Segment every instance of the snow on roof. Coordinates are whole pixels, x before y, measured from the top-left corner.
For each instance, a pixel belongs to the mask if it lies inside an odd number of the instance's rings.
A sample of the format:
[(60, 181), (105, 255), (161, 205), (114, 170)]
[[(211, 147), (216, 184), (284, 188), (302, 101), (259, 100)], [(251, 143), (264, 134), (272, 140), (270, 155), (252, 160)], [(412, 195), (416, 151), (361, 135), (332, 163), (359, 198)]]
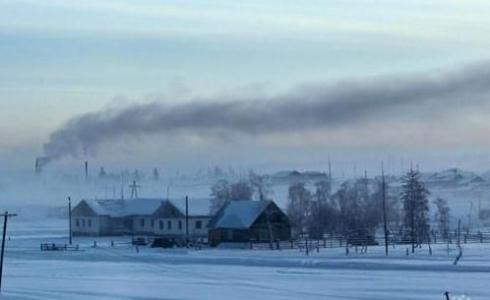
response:
[(166, 200), (160, 199), (145, 199), (139, 198), (137, 199), (131, 199), (126, 201), (125, 210), (125, 216), (136, 215), (150, 215), (154, 213)]
[(250, 227), (267, 206), (272, 202), (270, 201), (231, 201), (226, 204), (211, 221), (209, 227), (214, 228), (246, 229)]
[(421, 180), (427, 183), (432, 184), (460, 185), (477, 184), (486, 182), (483, 178), (475, 173), (456, 168), (452, 168), (441, 171), (433, 173), (425, 173), (421, 174)]
[(88, 200), (84, 200), (87, 205), (98, 215), (119, 216), (123, 214), (124, 206), (124, 201), (122, 200), (111, 199), (101, 200), (90, 199)]
[[(210, 204), (210, 198), (199, 198), (189, 197), (188, 203), (189, 215), (192, 216), (209, 216)], [(181, 197), (183, 198), (178, 198), (170, 199), (171, 202), (184, 214), (185, 214), (185, 197)]]
[[(126, 200), (116, 199), (98, 199), (84, 200), (97, 215), (105, 215), (113, 217), (119, 217), (143, 215), (151, 215), (164, 203), (168, 201), (163, 199), (143, 198), (139, 198), (135, 199), (130, 199)], [(189, 216), (198, 216), (209, 215), (209, 199), (199, 198), (189, 198)], [(185, 198), (169, 200), (171, 203), (185, 215)]]

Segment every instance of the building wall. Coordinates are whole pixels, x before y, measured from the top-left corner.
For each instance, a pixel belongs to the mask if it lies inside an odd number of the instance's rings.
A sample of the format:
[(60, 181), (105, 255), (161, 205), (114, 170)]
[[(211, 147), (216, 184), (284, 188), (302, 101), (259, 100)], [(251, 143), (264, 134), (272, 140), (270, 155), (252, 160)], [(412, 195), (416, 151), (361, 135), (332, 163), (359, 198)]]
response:
[(108, 229), (108, 217), (92, 217), (80, 216), (72, 217), (72, 233), (75, 235), (103, 235)]
[(224, 242), (250, 242), (251, 238), (249, 229), (227, 229), (221, 228), (219, 229), (215, 229), (209, 230), (209, 238), (208, 236), (210, 246), (214, 247)]
[(283, 241), (291, 239), (291, 228), (288, 217), (275, 205), (271, 205), (268, 209), (261, 214), (250, 228), (239, 229), (219, 228), (209, 230), (209, 244), (214, 247), (223, 242), (248, 242), (252, 241), (261, 242), (266, 242), (270, 241), (269, 224), (270, 224), (272, 232), (272, 237), (274, 241), (278, 240)]
[(116, 217), (114, 218), (108, 218), (107, 227), (107, 228), (104, 232), (105, 235), (128, 235), (132, 234), (133, 230), (133, 221), (132, 217)]
[(132, 225), (133, 233), (136, 234), (154, 234), (154, 230), (156, 223), (154, 218), (146, 216), (133, 216), (132, 219)]
[[(137, 235), (145, 235), (178, 236), (184, 237), (186, 232), (185, 227), (186, 226), (185, 217), (174, 205), (168, 202), (163, 204), (153, 215), (138, 216), (113, 217), (97, 215), (83, 199), (72, 211), (72, 231), (74, 235), (91, 235), (95, 236), (126, 235), (136, 234)], [(189, 233), (190, 237), (207, 238), (208, 232), (208, 224), (211, 217), (201, 216), (189, 216)]]
[(191, 236), (200, 237), (207, 237), (208, 233), (208, 224), (210, 220), (210, 217), (190, 217), (189, 220), (189, 233)]
[[(270, 237), (269, 228), (267, 224), (261, 223), (257, 223), (252, 226), (250, 230), (250, 239), (256, 241), (263, 242), (270, 241)], [(291, 239), (291, 228), (289, 224), (281, 223), (271, 224), (272, 234), (273, 240), (278, 240), (283, 241)]]
[[(264, 226), (261, 224), (259, 225), (255, 225), (248, 229), (230, 229), (222, 228), (209, 230), (209, 242), (210, 246), (214, 247), (224, 242), (230, 242), (245, 243), (253, 241), (256, 242), (270, 242), (268, 226)], [(273, 241), (286, 241), (291, 239), (291, 227), (287, 224), (276, 224), (272, 225)]]
[[(167, 235), (172, 236), (184, 236), (186, 233), (186, 225), (185, 218), (156, 218), (155, 221), (154, 233), (157, 235), (161, 235), (163, 236)], [(188, 221), (189, 225), (189, 235), (192, 237), (207, 237), (208, 233), (207, 227), (210, 217), (190, 217)]]
[(185, 234), (185, 220), (180, 218), (156, 218), (155, 221), (154, 233), (157, 235), (168, 236), (172, 236), (181, 235)]
[[(186, 232), (185, 227), (185, 218), (154, 218), (146, 216), (137, 216), (125, 218), (114, 218), (95, 216), (91, 217), (85, 216), (74, 216), (72, 219), (72, 232), (76, 235), (112, 235), (135, 234), (170, 236), (184, 236)], [(207, 237), (208, 233), (208, 227), (209, 217), (189, 217), (189, 237)]]

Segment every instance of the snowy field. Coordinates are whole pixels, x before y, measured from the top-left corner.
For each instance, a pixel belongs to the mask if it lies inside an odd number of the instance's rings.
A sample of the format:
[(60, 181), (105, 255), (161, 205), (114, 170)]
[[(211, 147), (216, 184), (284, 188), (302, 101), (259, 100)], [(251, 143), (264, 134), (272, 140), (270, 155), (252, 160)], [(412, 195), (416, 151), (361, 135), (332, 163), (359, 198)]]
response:
[[(110, 247), (110, 239), (97, 239), (98, 248), (91, 248), (94, 238), (74, 239), (83, 251), (73, 252), (40, 252), (39, 245), (43, 242), (67, 243), (63, 231), (49, 226), (19, 225), (13, 221), (7, 248), (2, 295), (1, 299), (215, 299), (433, 299), (444, 299), (443, 292), (449, 290), (455, 299), (490, 299), (490, 244), (464, 245), (464, 255), (457, 267), (451, 265), (457, 252), (454, 246), (449, 247), (441, 245), (435, 246), (433, 256), (429, 256), (427, 248), (418, 249), (417, 255), (406, 257), (404, 247), (391, 248), (391, 258), (384, 258), (382, 247), (370, 247), (367, 254), (350, 254), (347, 258), (344, 249), (321, 249), (319, 253), (312, 251), (308, 257), (297, 249), (280, 251), (215, 249), (191, 250), (174, 249), (168, 250), (140, 247), (138, 252), (132, 246), (121, 244), (130, 238), (117, 238), (115, 248)], [(62, 224), (53, 223), (61, 228)]]

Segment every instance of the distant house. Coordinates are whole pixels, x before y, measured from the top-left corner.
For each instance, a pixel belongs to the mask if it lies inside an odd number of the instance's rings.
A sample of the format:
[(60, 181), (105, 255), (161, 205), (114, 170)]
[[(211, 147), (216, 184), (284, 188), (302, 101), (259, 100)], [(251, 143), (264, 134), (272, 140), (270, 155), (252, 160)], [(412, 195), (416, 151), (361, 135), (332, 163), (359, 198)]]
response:
[(211, 246), (216, 246), (223, 242), (248, 242), (252, 241), (263, 242), (267, 242), (273, 240), (289, 240), (291, 237), (291, 226), (288, 218), (284, 212), (272, 201), (232, 201), (225, 204), (209, 222), (209, 235), (208, 239)]
[(74, 235), (89, 235), (98, 236), (121, 235), (150, 235), (170, 237), (183, 237), (186, 233), (186, 224), (188, 224), (189, 238), (203, 238), (207, 237), (207, 226), (211, 216), (206, 213), (210, 202), (206, 199), (193, 199), (189, 201), (189, 214), (186, 223), (185, 206), (184, 199), (174, 199), (170, 200), (154, 199), (139, 199), (122, 200), (118, 199), (92, 200), (81, 200), (72, 210), (72, 231)]
[(479, 214), (479, 218), (480, 224), (487, 227), (490, 226), (490, 209), (480, 209)]

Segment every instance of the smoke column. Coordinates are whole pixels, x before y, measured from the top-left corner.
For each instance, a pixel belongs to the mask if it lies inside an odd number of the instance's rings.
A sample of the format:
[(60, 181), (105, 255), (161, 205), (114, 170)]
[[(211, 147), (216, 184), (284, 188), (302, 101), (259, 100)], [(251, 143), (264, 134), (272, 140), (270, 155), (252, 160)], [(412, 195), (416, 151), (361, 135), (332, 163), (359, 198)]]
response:
[(96, 152), (102, 143), (128, 136), (137, 136), (151, 134), (193, 133), (203, 135), (262, 135), (280, 132), (290, 132), (344, 125), (376, 118), (410, 114), (416, 117), (418, 109), (445, 111), (457, 107), (480, 104), (487, 100), (490, 90), (490, 64), (484, 63), (453, 71), (398, 77), (384, 77), (362, 80), (346, 80), (334, 85), (302, 87), (280, 95), (266, 98), (244, 99), (210, 99), (172, 105), (158, 102), (154, 103), (128, 106), (122, 109), (110, 109), (81, 115), (73, 118), (62, 127), (52, 133), (44, 148), (43, 162), (48, 162), (67, 156), (76, 156), (89, 152)]

